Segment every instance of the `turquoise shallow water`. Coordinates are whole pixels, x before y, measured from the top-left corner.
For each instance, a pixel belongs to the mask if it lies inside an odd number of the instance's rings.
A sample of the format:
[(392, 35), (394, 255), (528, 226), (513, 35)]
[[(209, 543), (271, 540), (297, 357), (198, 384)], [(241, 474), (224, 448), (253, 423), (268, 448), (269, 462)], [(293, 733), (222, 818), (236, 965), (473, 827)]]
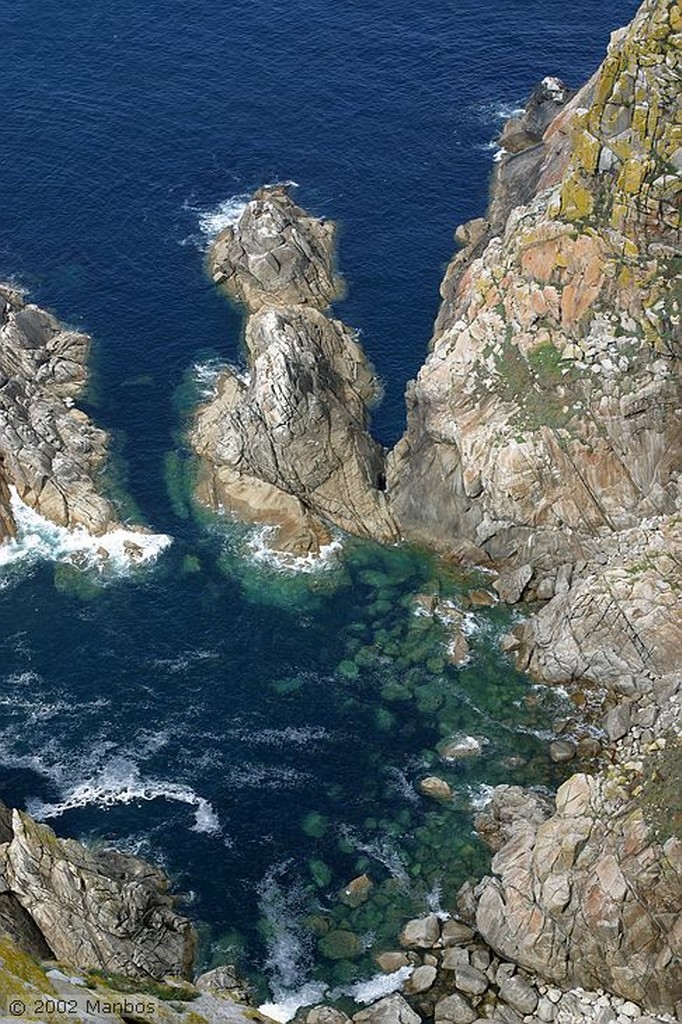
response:
[[(253, 558), (247, 531), (190, 524), (153, 568), (105, 580), (63, 564), (14, 565), (3, 577), (3, 727), (0, 733), (1, 797), (23, 805), (67, 834), (114, 841), (163, 862), (189, 900), (190, 913), (205, 924), (203, 957), (212, 963), (242, 947), (246, 961), (264, 968), (279, 994), (311, 976), (346, 985), (367, 973), (368, 963), (357, 948), (350, 957), (325, 956), (328, 932), (350, 929), (367, 948), (389, 946), (402, 920), (432, 904), (446, 909), (461, 882), (486, 864), (486, 855), (471, 831), (471, 810), (487, 786), (504, 781), (550, 785), (559, 778), (546, 753), (553, 715), (565, 713), (563, 696), (531, 687), (500, 654), (495, 639), (509, 619), (497, 609), (475, 610), (466, 616), (473, 658), (459, 670), (448, 663), (446, 627), (420, 611), (417, 596), (438, 590), (444, 603), (479, 581), (445, 573), (430, 556), (409, 549), (385, 550), (349, 539), (324, 571), (286, 575)], [(435, 746), (450, 735), (471, 735), (482, 742), (482, 755), (446, 766)], [(416, 793), (417, 781), (432, 771), (450, 781), (456, 795), (452, 805), (435, 805)], [(348, 881), (366, 872), (375, 884), (370, 901), (350, 909), (335, 897)]]
[[(212, 288), (201, 265), (207, 237), (244, 194), (266, 181), (294, 179), (302, 205), (340, 222), (340, 261), (350, 288), (337, 313), (360, 330), (385, 384), (385, 399), (374, 414), (377, 435), (390, 444), (402, 430), (404, 384), (423, 360), (455, 224), (484, 210), (494, 137), (502, 120), (547, 72), (580, 83), (600, 60), (610, 30), (633, 14), (635, 3), (488, 2), (441, 5), (280, 3), (144, 5), (20, 0), (3, 24), (3, 117), (0, 123), (0, 275), (14, 275), (42, 303), (95, 336), (93, 385), (86, 405), (113, 434), (119, 483), (135, 513), (175, 539), (152, 568), (103, 581), (38, 556), (0, 571), (0, 796), (46, 817), (63, 834), (113, 841), (162, 861), (188, 896), (187, 909), (203, 924), (203, 955), (207, 964), (240, 950), (278, 997), (316, 975), (344, 985), (371, 969), (357, 948), (334, 960), (326, 934), (351, 929), (363, 947), (386, 944), (403, 916), (430, 903), (446, 906), (456, 886), (486, 860), (471, 832), (471, 796), (500, 781), (551, 784), (555, 779), (544, 749), (561, 697), (533, 689), (498, 652), (494, 635), (507, 627), (498, 611), (481, 610), (471, 619), (473, 659), (462, 671), (445, 663), (443, 627), (413, 613), (413, 596), (438, 583), (447, 596), (469, 584), (443, 574), (423, 552), (388, 551), (346, 540), (341, 557), (325, 572), (284, 577), (258, 560), (244, 535), (193, 518), (176, 453), (188, 403), (197, 393), (197, 362), (239, 358), (240, 317)], [(416, 780), (433, 769), (436, 743), (454, 731), (487, 739), (481, 757), (444, 770), (457, 794), (451, 810), (429, 804), (415, 793)], [(337, 889), (363, 871), (375, 882), (371, 900), (355, 910), (336, 900)]]

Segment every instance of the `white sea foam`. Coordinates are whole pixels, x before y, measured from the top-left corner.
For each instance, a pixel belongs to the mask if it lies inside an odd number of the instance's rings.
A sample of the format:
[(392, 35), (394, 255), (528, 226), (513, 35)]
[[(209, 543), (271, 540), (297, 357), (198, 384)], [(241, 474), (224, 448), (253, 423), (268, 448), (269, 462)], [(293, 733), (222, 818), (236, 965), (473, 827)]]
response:
[(216, 357), (203, 360), (199, 360), (192, 364), (191, 371), (191, 378), (194, 383), (200, 399), (209, 400), (215, 396), (217, 385), (221, 376), (229, 366), (227, 362)]
[(387, 837), (379, 837), (368, 842), (364, 840), (349, 826), (342, 826), (341, 831), (342, 836), (348, 841), (359, 851), (371, 857), (383, 865), (389, 872), (392, 877), (404, 883), (409, 882), (409, 877), (400, 853)]
[(209, 801), (197, 794), (191, 787), (170, 781), (141, 778), (139, 768), (133, 761), (123, 758), (113, 760), (93, 777), (77, 783), (65, 792), (61, 800), (54, 803), (47, 803), (35, 798), (28, 802), (28, 811), (39, 821), (55, 818), (71, 810), (93, 805), (105, 807), (162, 799), (189, 805), (195, 808), (195, 823), (192, 827), (193, 831), (211, 834), (221, 831), (220, 821)]
[(35, 725), (36, 723), (74, 712), (75, 709), (79, 714), (88, 709), (97, 709), (107, 706), (110, 702), (103, 698), (79, 704), (75, 707), (72, 699), (60, 699), (48, 702), (40, 699), (23, 699), (13, 694), (0, 697), (0, 706), (5, 710), (5, 714), (14, 715), (21, 713), (23, 725)]
[(312, 967), (313, 936), (300, 927), (300, 920), (309, 908), (308, 896), (301, 882), (292, 881), (286, 876), (292, 865), (291, 859), (272, 865), (258, 887), (260, 913), (267, 923), (267, 957), (265, 965), (269, 978), (273, 1000), (260, 1008), (263, 1013), (284, 1024), (292, 1018), (300, 1007), (318, 1002), (324, 997), (327, 988), (324, 984), (304, 981)]
[(342, 548), (342, 542), (340, 537), (335, 537), (327, 545), (322, 545), (318, 554), (309, 554), (305, 556), (296, 556), (289, 553), (275, 550), (269, 545), (268, 541), (276, 532), (276, 527), (264, 526), (250, 532), (247, 543), (251, 556), (256, 563), (263, 565), (280, 573), (312, 573), (331, 569), (336, 567), (338, 563), (338, 554)]
[(274, 728), (252, 729), (244, 727), (234, 727), (227, 730), (226, 735), (245, 743), (279, 747), (307, 747), (332, 738), (331, 732), (321, 726), (288, 726), (280, 729)]
[(385, 769), (386, 774), (389, 779), (392, 790), (393, 789), (410, 803), (420, 803), (420, 798), (413, 784), (408, 777), (407, 773), (396, 766), (390, 766)]
[(468, 798), (471, 809), (478, 811), (482, 809), (489, 803), (494, 787), (483, 782), (467, 787)]
[(414, 970), (413, 966), (409, 965), (387, 974), (378, 974), (366, 981), (358, 982), (351, 986), (335, 989), (330, 996), (335, 999), (342, 995), (349, 995), (357, 1003), (365, 1005), (370, 1004), (401, 989)]
[(134, 564), (151, 563), (172, 542), (172, 538), (163, 534), (154, 534), (120, 528), (100, 536), (93, 536), (82, 528), (70, 529), (54, 524), (24, 503), (19, 497), (15, 489), (11, 487), (11, 509), (17, 528), (17, 537), (0, 546), (0, 569), (19, 563), (31, 565), (44, 560), (68, 562), (82, 567), (101, 569), (126, 570)]
[(182, 245), (193, 244), (202, 249), (206, 249), (211, 242), (226, 228), (236, 224), (249, 203), (251, 196), (245, 193), (241, 193), (229, 197), (211, 206), (204, 207), (195, 205), (187, 200), (183, 203), (183, 210), (195, 215), (200, 235), (191, 235), (182, 241)]
[(239, 788), (255, 787), (259, 789), (268, 789), (273, 790), (297, 788), (310, 783), (312, 779), (312, 775), (287, 766), (275, 766), (247, 763), (243, 763), (237, 768), (232, 769), (229, 773), (229, 782), (232, 787)]
[(282, 1024), (286, 1024), (295, 1017), (299, 1009), (320, 1003), (327, 993), (328, 988), (323, 982), (309, 982), (282, 995), (279, 999), (259, 1005), (258, 1009), (267, 1017)]
[(216, 651), (207, 650), (199, 648), (184, 651), (180, 654), (173, 658), (156, 658), (151, 663), (154, 668), (162, 669), (165, 672), (174, 674), (184, 672), (191, 666), (198, 663), (203, 663), (207, 661), (214, 661), (220, 658), (220, 654)]
[[(252, 194), (244, 192), (230, 196), (211, 206), (199, 206), (187, 200), (183, 204), (183, 210), (195, 214), (200, 234), (188, 236), (182, 240), (181, 245), (195, 245), (204, 251), (221, 232), (237, 223), (252, 199)], [(291, 180), (270, 182), (263, 187), (285, 186), (289, 188), (298, 187), (298, 183)]]
[(344, 986), (339, 986), (332, 989), (322, 982), (309, 982), (283, 994), (275, 1001), (264, 1003), (258, 1008), (262, 1013), (281, 1024), (287, 1024), (302, 1007), (318, 1004), (324, 999), (333, 1002), (345, 996), (351, 997), (356, 1004), (369, 1005), (395, 992), (400, 991), (415, 969), (411, 964), (389, 974), (379, 973), (367, 980)]
[(442, 906), (442, 902), (443, 892), (441, 882), (435, 882), (431, 889), (428, 893), (426, 899), (428, 908), (430, 912), (435, 914), (440, 920), (444, 921), (449, 919), (450, 915)]
[(524, 107), (512, 101), (498, 100), (486, 101), (475, 104), (473, 109), (479, 120), (487, 122), (503, 122), (508, 120), (513, 117), (520, 117), (524, 112)]

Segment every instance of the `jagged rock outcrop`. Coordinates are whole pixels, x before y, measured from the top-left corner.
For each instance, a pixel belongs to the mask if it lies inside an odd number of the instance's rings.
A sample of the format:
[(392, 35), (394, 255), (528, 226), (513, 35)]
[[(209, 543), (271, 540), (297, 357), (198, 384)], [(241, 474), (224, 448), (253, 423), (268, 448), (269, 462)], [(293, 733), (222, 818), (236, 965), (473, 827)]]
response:
[(556, 812), (543, 823), (517, 817), (513, 834), (492, 860), (493, 877), (485, 878), (477, 888), (476, 928), (497, 953), (552, 981), (592, 988), (601, 987), (664, 1012), (675, 1012), (682, 997), (682, 933), (680, 929), (679, 902), (682, 891), (682, 840), (672, 837), (658, 844), (642, 814), (617, 782), (582, 774), (573, 776), (556, 794)]
[(544, 681), (561, 683), (571, 680), (580, 680), (626, 695), (649, 692), (654, 682), (678, 671), (682, 646), (682, 617), (680, 613), (680, 588), (682, 584), (682, 532), (678, 523), (672, 517), (659, 521), (654, 520), (616, 535), (604, 547), (604, 565), (593, 562), (571, 574), (564, 573), (563, 589), (539, 611), (515, 630), (517, 642), (508, 645), (515, 654), (518, 665)]
[(248, 521), (265, 522), (278, 527), (272, 546), (297, 554), (316, 552), (330, 537), (328, 523), (357, 534), (391, 542), (399, 537), (384, 498), (384, 454), (368, 433), (368, 408), (377, 393), (377, 381), (352, 330), (326, 313), (339, 288), (333, 267), (333, 225), (316, 220), (295, 205), (282, 186), (262, 189), (247, 206), (238, 223), (221, 234), (211, 248), (210, 263), (213, 276), (233, 297), (246, 304), (249, 314), (244, 335), (249, 366), (246, 376), (227, 369), (219, 380), (214, 398), (199, 410), (190, 439), (200, 461), (197, 495), (204, 504), (231, 512)]
[(0, 458), (0, 543), (14, 535), (15, 531), (15, 525), (11, 510), (11, 497), (9, 487), (4, 472), (2, 460)]
[[(443, 300), (430, 355), (408, 393), (408, 429), (387, 463), (390, 502), (404, 535), (471, 558), (552, 568), (592, 556), (607, 533), (636, 526), (645, 517), (674, 513), (678, 500), (680, 433), (679, 314), (673, 263), (681, 229), (675, 199), (680, 180), (671, 172), (681, 156), (672, 126), (680, 103), (675, 77), (677, 8), (667, 0), (646, 0), (628, 31), (615, 34), (605, 63), (546, 129), (542, 142), (503, 159), (494, 195), (505, 194), (504, 203), (493, 201), (489, 218), (468, 232), (469, 246), (454, 259), (443, 286)], [(510, 209), (509, 195), (520, 162), (525, 169), (521, 181), (534, 180), (534, 195)]]
[(96, 968), (134, 977), (190, 976), (195, 952), (195, 933), (189, 921), (176, 913), (165, 876), (146, 862), (114, 850), (89, 850), (74, 840), (58, 839), (51, 829), (32, 820), (27, 814), (2, 807), (0, 817), (1, 834), (0, 857), (0, 928), (25, 951), (40, 958), (53, 958), (85, 968)]
[(23, 501), (53, 522), (66, 527), (82, 527), (92, 534), (100, 534), (117, 525), (118, 517), (111, 503), (101, 492), (101, 475), (107, 455), (107, 434), (95, 426), (85, 413), (74, 407), (74, 401), (84, 388), (87, 378), (87, 359), (90, 343), (88, 335), (65, 328), (50, 314), (32, 304), (27, 304), (21, 294), (9, 286), (0, 285), (0, 539), (13, 533), (7, 486), (12, 484)]
[(133, 1021), (160, 1024), (247, 1024), (254, 1021), (268, 1021), (254, 1008), (235, 1001), (230, 990), (202, 987), (198, 978), (196, 985), (174, 978), (164, 979), (161, 983), (143, 979), (126, 979), (105, 970), (97, 973), (84, 970), (78, 964), (46, 962), (27, 954), (4, 935), (0, 934), (0, 1011), (3, 1021), (66, 1023), (73, 1021), (87, 1021), (91, 1024), (129, 1024)]

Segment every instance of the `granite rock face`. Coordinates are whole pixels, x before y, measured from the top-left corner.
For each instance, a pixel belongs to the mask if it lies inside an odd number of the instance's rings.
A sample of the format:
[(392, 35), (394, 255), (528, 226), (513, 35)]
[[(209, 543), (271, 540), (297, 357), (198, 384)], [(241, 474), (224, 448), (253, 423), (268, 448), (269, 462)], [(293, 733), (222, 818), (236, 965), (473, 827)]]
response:
[(294, 203), (283, 185), (261, 189), (246, 207), (235, 227), (229, 227), (216, 238), (209, 254), (209, 267), (214, 280), (251, 311), (270, 305), (298, 306), (309, 305), (316, 309), (326, 309), (339, 294), (340, 286), (334, 267), (334, 227), (332, 223), (314, 218)]
[[(674, 514), (678, 501), (681, 405), (674, 260), (680, 227), (674, 200), (676, 178), (669, 171), (680, 155), (672, 126), (680, 100), (674, 77), (676, 31), (672, 23), (675, 7), (666, 0), (646, 0), (629, 29), (614, 36), (607, 59), (594, 77), (551, 122), (540, 143), (503, 158), (488, 219), (466, 235), (469, 244), (454, 260), (443, 284), (443, 300), (429, 357), (408, 392), (408, 429), (388, 460), (390, 503), (404, 535), (480, 561), (527, 563), (547, 568), (592, 557), (603, 535), (637, 526), (643, 518)], [(519, 187), (514, 187), (514, 167), (525, 164)], [(532, 197), (524, 198), (529, 179), (535, 183)]]
[(679, 595), (682, 582), (682, 534), (679, 523), (671, 516), (617, 534), (604, 546), (605, 564), (591, 563), (577, 573), (565, 593), (559, 593), (537, 613), (517, 628), (518, 645), (516, 651), (517, 664), (545, 681), (563, 683), (569, 680), (581, 680), (622, 694), (650, 689), (654, 681), (678, 671), (682, 646), (682, 620)]
[(15, 530), (15, 526), (11, 510), (11, 497), (9, 488), (2, 461), (0, 461), (0, 543), (14, 536)]
[(117, 524), (116, 511), (101, 490), (101, 475), (107, 456), (107, 434), (95, 426), (86, 414), (74, 406), (74, 401), (82, 391), (87, 379), (87, 359), (90, 343), (87, 335), (66, 328), (47, 312), (26, 302), (19, 292), (6, 285), (0, 285), (0, 540), (14, 533), (8, 486), (13, 485), (22, 500), (45, 517), (62, 526), (81, 527), (93, 534), (102, 534)]
[(219, 380), (215, 396), (198, 411), (190, 441), (201, 459), (197, 495), (204, 504), (231, 512), (248, 521), (264, 522), (277, 527), (271, 546), (300, 555), (315, 553), (330, 539), (329, 523), (349, 532), (390, 542), (399, 537), (383, 495), (385, 470), (382, 450), (368, 434), (368, 407), (377, 395), (377, 381), (352, 330), (326, 312), (339, 287), (333, 271), (333, 227), (310, 216), (294, 204), (283, 187), (263, 188), (247, 206), (237, 224), (219, 235), (210, 253), (213, 278), (248, 309), (245, 339), (249, 370), (245, 376), (227, 369)]
[(135, 857), (112, 850), (90, 851), (74, 840), (57, 839), (52, 830), (17, 810), (10, 815), (3, 807), (3, 840), (0, 850), (0, 876), (2, 884), (0, 927), (27, 952), (40, 958), (51, 957), (86, 968), (95, 968), (135, 977), (190, 976), (194, 958), (195, 936), (191, 923), (174, 912), (174, 899), (166, 893), (168, 884), (163, 874)]
[(635, 810), (621, 785), (604, 777), (576, 774), (560, 788), (556, 797), (556, 812), (540, 824), (531, 819), (517, 819), (514, 833), (492, 859), (493, 878), (484, 878), (477, 888), (476, 927), (498, 955), (512, 959), (521, 966), (555, 982), (591, 988), (601, 987), (662, 1011), (673, 1012), (682, 995), (681, 943), (679, 903), (682, 886), (682, 841), (671, 837), (661, 844), (654, 837), (641, 811)]
[[(497, 954), (565, 987), (603, 988), (661, 1012), (678, 1012), (682, 986), (678, 911), (682, 895), (678, 839), (659, 840), (636, 795), (657, 772), (651, 761), (658, 742), (679, 733), (682, 560), (679, 301), (675, 259), (679, 257), (679, 139), (672, 128), (681, 108), (675, 74), (682, 23), (677, 5), (666, 0), (645, 0), (631, 26), (613, 35), (607, 58), (587, 85), (572, 97), (557, 83), (554, 119), (534, 121), (540, 94), (531, 99), (525, 118), (508, 127), (501, 139), (509, 154), (501, 161), (488, 214), (457, 231), (463, 247), (447, 270), (430, 356), (408, 391), (408, 430), (387, 460), (388, 498), (403, 535), (465, 560), (496, 566), (501, 573), (494, 587), (502, 600), (546, 602), (504, 641), (519, 667), (548, 682), (580, 685), (601, 696), (612, 769), (573, 777), (560, 789), (555, 808), (539, 795), (501, 786), (475, 824), (497, 852), (474, 900), (476, 928)], [(532, 1013), (531, 997), (510, 1006), (514, 1012)]]

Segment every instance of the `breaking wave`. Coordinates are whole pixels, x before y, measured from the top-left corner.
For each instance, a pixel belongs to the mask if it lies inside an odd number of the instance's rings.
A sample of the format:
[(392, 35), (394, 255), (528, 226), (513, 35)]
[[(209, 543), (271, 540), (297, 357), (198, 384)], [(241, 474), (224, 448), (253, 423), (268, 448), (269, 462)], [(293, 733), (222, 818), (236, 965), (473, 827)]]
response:
[(0, 546), (0, 570), (18, 564), (31, 565), (44, 560), (66, 562), (82, 568), (125, 570), (136, 564), (152, 563), (173, 541), (170, 536), (120, 528), (99, 536), (90, 535), (82, 526), (72, 530), (51, 522), (24, 503), (19, 497), (15, 489), (11, 487), (11, 507), (18, 535)]
[(88, 806), (110, 807), (160, 799), (186, 804), (194, 808), (195, 820), (191, 830), (212, 835), (221, 831), (220, 821), (209, 801), (195, 792), (191, 787), (169, 781), (141, 778), (138, 766), (133, 762), (126, 759), (114, 759), (96, 776), (77, 783), (67, 791), (61, 800), (51, 803), (33, 797), (29, 800), (27, 808), (30, 814), (40, 822), (58, 817), (69, 811)]

